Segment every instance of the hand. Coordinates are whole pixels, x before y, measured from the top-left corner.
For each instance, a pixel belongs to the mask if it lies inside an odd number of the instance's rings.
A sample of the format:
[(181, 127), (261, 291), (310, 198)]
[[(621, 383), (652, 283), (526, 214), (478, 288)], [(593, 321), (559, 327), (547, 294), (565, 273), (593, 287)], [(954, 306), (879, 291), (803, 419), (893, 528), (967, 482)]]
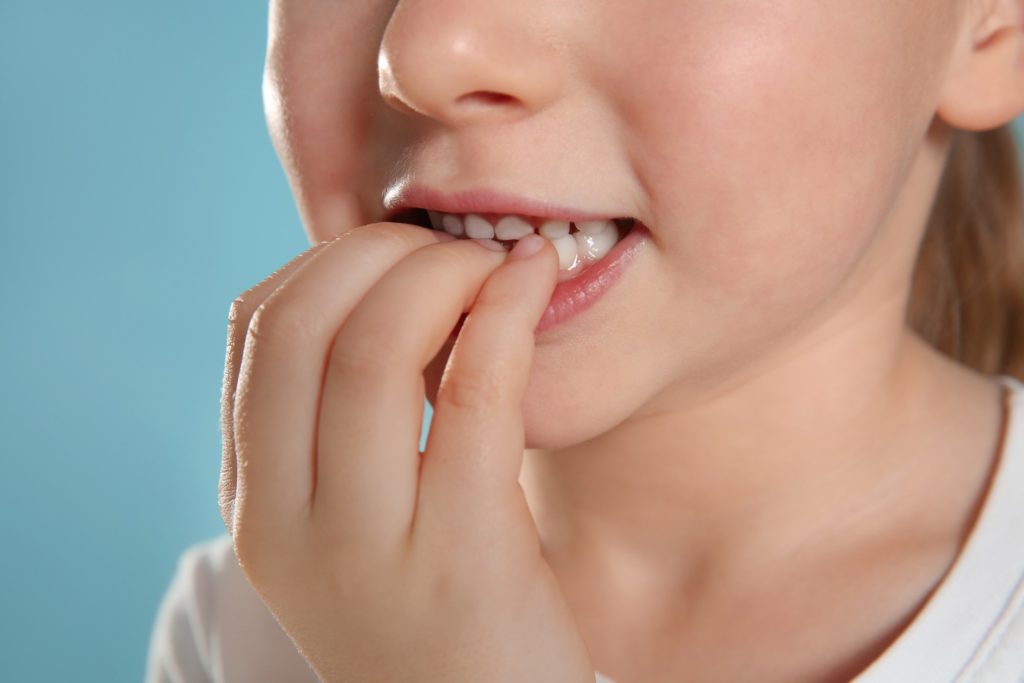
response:
[[(246, 576), (319, 677), (325, 682), (592, 683), (596, 679), (589, 656), (555, 576), (542, 557), (538, 534), (518, 480), (525, 446), (521, 408), (534, 347), (533, 331), (555, 286), (558, 256), (546, 240), (538, 253), (523, 259), (414, 226), (385, 223), (359, 227), (309, 250), (236, 300), (231, 309), (222, 408), (221, 512)], [(418, 453), (427, 367), (448, 361), (436, 390), (435, 413), (425, 454)], [(469, 311), (449, 358), (447, 339), (461, 314)]]

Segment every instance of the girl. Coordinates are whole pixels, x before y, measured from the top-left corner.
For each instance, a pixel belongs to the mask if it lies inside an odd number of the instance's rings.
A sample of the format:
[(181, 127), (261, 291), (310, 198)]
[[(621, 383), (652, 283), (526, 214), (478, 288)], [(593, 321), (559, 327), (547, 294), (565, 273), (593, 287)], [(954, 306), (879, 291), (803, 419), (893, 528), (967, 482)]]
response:
[[(187, 551), (158, 617), (150, 654), (149, 681), (316, 681), (547, 683), (1024, 681), (1024, 383), (1024, 248), (1020, 182), (1008, 124), (1024, 110), (1024, 0), (524, 0), (272, 1), (264, 93), (270, 130), (314, 246), (239, 298), (231, 308), (223, 403), (222, 513), (230, 535)], [(425, 452), (418, 450), (424, 394), (435, 408)]]

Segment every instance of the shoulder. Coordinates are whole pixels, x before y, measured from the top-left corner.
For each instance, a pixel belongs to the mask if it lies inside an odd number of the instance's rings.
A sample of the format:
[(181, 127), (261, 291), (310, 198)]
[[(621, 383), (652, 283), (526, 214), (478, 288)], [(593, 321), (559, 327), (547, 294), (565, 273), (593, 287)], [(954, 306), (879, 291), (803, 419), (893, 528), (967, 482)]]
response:
[(886, 651), (855, 679), (856, 683), (889, 683), (899, 681), (948, 681), (958, 683), (1024, 683), (1024, 545), (1021, 541), (1021, 530), (1024, 526), (1024, 433), (1024, 383), (1004, 375), (1004, 418), (996, 469), (974, 525), (944, 578), (934, 590), (915, 618)]
[(974, 658), (965, 669), (957, 680), (972, 683), (1018, 683), (1024, 680), (1024, 580), (1022, 580), (1005, 611), (992, 626), (987, 638), (981, 645)]
[(316, 677), (249, 583), (237, 562), (230, 537), (226, 535), (190, 546), (180, 555), (174, 575), (159, 608), (150, 643), (146, 679), (147, 683), (221, 683), (275, 681), (318, 681)]
[[(992, 495), (998, 501), (990, 505), (992, 516), (989, 522), (992, 533), (987, 555), (989, 573), (983, 577), (986, 584), (998, 575), (998, 566), (1005, 563), (1010, 568), (1004, 581), (1007, 589), (1003, 595), (1001, 609), (995, 610), (989, 627), (975, 654), (962, 673), (960, 679), (974, 683), (1001, 683), (1005, 681), (1024, 681), (1024, 556), (1021, 530), (1024, 526), (1024, 496), (1019, 495), (1024, 489), (1024, 382), (1005, 376), (1003, 380), (1010, 392), (1007, 398), (1010, 409), (1010, 417), (1003, 439), (1003, 461), (997, 488)], [(999, 499), (1007, 501), (1005, 505), (998, 505)]]

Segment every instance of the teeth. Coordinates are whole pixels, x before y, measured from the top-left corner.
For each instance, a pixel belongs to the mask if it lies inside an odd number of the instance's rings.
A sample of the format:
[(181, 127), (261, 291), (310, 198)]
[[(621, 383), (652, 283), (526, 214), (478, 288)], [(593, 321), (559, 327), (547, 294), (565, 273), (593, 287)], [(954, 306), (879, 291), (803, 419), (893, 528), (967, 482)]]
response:
[(570, 234), (566, 234), (551, 240), (555, 247), (559, 257), (559, 269), (565, 271), (569, 271), (578, 266), (579, 260), (577, 242)]
[(442, 226), (444, 231), (455, 236), (464, 236), (464, 230), (463, 221), (457, 216), (450, 214), (444, 214), (442, 222)]
[[(603, 221), (599, 230), (592, 232), (584, 231), (580, 223), (576, 226), (581, 230), (574, 235), (578, 251), (585, 261), (594, 262), (599, 260), (609, 253), (618, 241), (618, 232), (613, 221)], [(595, 229), (595, 223), (585, 223), (590, 231)]]
[[(633, 220), (620, 219), (616, 220), (571, 222), (559, 220), (547, 220), (540, 224), (539, 234), (551, 241), (559, 257), (559, 282), (574, 277), (589, 265), (605, 257), (619, 240), (619, 227), (625, 228), (633, 224)], [(494, 226), (482, 216), (477, 214), (460, 215), (427, 210), (432, 228), (446, 231), (453, 236), (475, 239), (495, 239), (507, 242), (518, 240), (536, 231), (529, 219), (521, 216), (513, 215), (502, 216)], [(572, 233), (573, 224), (577, 231)]]
[(518, 240), (525, 236), (534, 232), (533, 227), (523, 219), (516, 216), (506, 216), (499, 221), (494, 227), (494, 232), (497, 240)]
[(465, 217), (465, 232), (467, 236), (473, 239), (493, 239), (495, 235), (493, 226), (486, 219), (474, 214), (470, 214)]
[(597, 235), (609, 229), (615, 230), (614, 221), (584, 221), (582, 222), (576, 222), (575, 224), (579, 232), (588, 235)]
[(543, 236), (549, 239), (553, 240), (558, 237), (568, 235), (570, 231), (570, 224), (566, 221), (551, 220), (542, 225), (539, 232)]

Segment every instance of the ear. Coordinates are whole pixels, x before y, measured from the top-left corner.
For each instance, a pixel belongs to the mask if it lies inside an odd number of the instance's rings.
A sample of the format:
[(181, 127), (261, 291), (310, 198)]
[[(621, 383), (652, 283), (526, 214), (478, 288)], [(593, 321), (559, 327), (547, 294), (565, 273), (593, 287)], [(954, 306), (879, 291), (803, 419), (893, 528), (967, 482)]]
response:
[(970, 20), (951, 65), (937, 115), (953, 127), (976, 131), (989, 130), (1006, 124), (1024, 112), (1024, 0), (966, 0), (971, 3)]

